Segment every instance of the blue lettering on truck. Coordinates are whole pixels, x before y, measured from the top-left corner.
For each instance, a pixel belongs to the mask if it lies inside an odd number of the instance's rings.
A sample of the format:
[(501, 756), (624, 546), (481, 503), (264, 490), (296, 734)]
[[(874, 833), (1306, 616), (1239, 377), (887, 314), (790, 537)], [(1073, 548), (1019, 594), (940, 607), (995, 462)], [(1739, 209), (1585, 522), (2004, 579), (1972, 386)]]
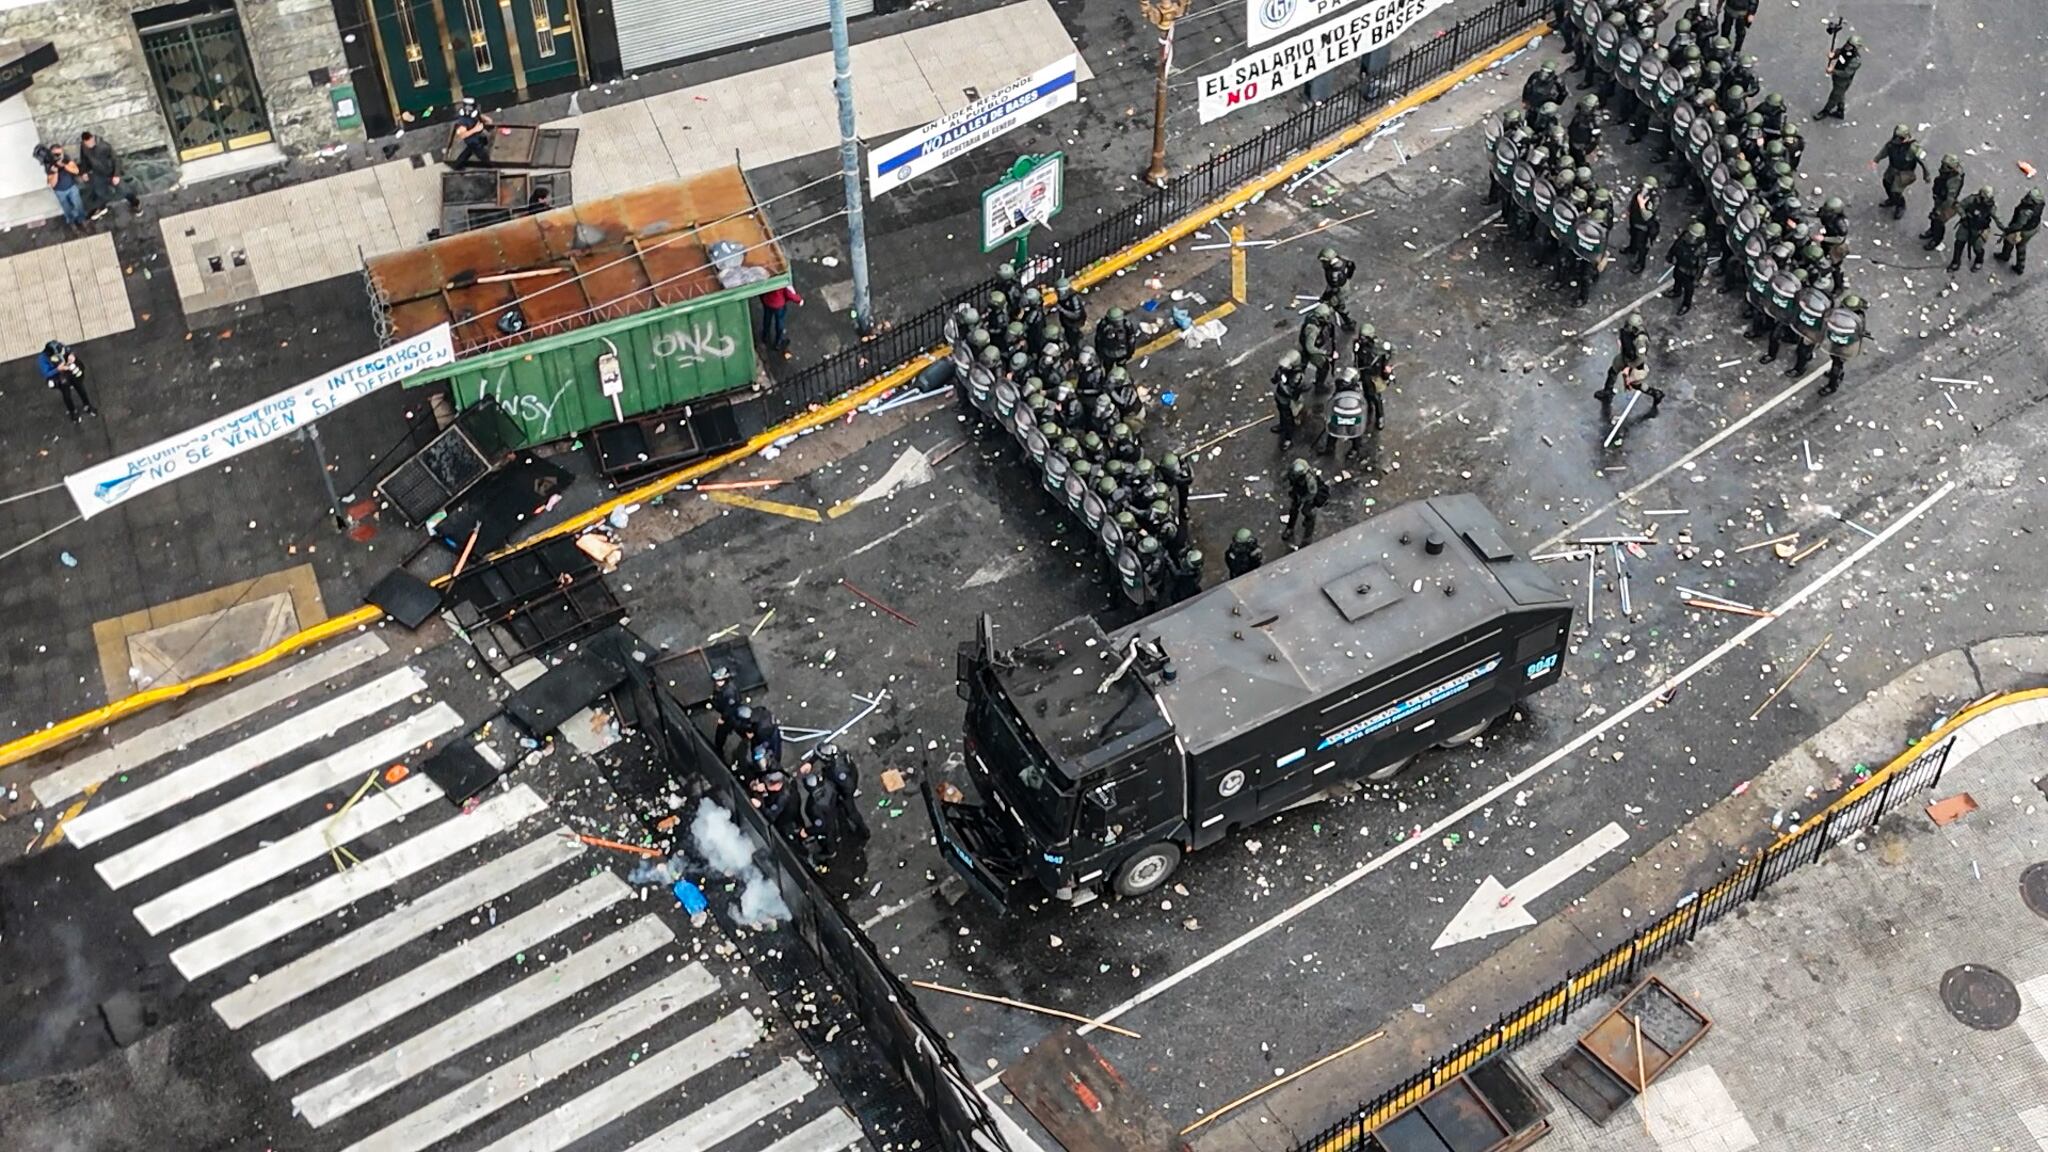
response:
[(1483, 662), (1447, 680), (1373, 714), (1351, 723), (1323, 738), (1318, 747), (1318, 751), (1345, 744), (1379, 731), (1461, 694), (1500, 667), (1501, 659), (1495, 658)]
[(1529, 680), (1537, 679), (1555, 669), (1560, 659), (1560, 654), (1552, 653), (1528, 664), (1525, 669), (1525, 677)]

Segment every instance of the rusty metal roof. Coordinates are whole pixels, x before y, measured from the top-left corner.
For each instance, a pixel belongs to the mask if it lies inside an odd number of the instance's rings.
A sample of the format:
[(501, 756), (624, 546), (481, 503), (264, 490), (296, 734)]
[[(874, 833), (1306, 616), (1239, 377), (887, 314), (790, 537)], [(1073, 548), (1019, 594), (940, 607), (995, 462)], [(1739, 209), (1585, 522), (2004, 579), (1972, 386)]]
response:
[[(420, 247), (371, 258), (366, 267), (387, 343), (414, 335), (444, 322), (451, 322), (458, 359), (513, 346), (724, 290), (707, 250), (718, 241), (731, 241), (746, 249), (744, 261), (774, 278), (788, 271), (787, 259), (774, 239), (739, 167), (733, 166), (440, 239)], [(524, 329), (510, 336), (500, 331), (499, 320), (514, 303), (527, 321)]]

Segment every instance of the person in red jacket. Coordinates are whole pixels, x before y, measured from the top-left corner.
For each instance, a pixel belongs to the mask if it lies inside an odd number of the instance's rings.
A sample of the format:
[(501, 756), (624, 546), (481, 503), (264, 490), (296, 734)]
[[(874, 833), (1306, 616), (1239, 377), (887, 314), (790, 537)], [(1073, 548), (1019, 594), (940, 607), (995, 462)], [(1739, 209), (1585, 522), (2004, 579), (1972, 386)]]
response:
[(760, 297), (762, 312), (759, 335), (762, 344), (786, 355), (789, 344), (786, 331), (786, 313), (790, 306), (804, 304), (803, 299), (791, 285), (773, 289)]

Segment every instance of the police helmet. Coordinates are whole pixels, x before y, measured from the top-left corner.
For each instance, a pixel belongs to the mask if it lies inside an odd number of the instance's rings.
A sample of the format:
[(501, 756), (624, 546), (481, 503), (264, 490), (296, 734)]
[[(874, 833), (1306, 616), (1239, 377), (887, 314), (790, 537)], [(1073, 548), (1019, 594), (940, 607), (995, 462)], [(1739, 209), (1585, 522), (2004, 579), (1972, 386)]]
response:
[(1554, 76), (1558, 70), (1555, 61), (1546, 61), (1540, 66), (1540, 71), (1545, 74)]
[(1114, 321), (1120, 321), (1124, 319), (1125, 313), (1121, 307), (1111, 307), (1107, 312), (1107, 319)]
[(1320, 262), (1329, 263), (1337, 261), (1339, 257), (1335, 248), (1326, 246), (1321, 249), (1318, 253), (1317, 258)]
[(999, 310), (1007, 304), (1008, 298), (1007, 294), (1000, 290), (990, 291), (989, 298), (991, 310)]
[(743, 726), (751, 723), (754, 718), (754, 711), (750, 705), (742, 704), (734, 711), (734, 718), (736, 722)]
[(1860, 313), (1866, 306), (1865, 301), (1858, 295), (1852, 293), (1844, 296), (1840, 302), (1843, 308)]
[(1010, 368), (1014, 371), (1025, 371), (1031, 363), (1029, 354), (1020, 350), (1012, 354), (1009, 363)]
[(1288, 349), (1282, 353), (1279, 359), (1279, 367), (1291, 370), (1300, 368), (1302, 364), (1302, 355), (1297, 349)]
[(1235, 532), (1233, 538), (1234, 543), (1241, 544), (1247, 544), (1254, 542), (1254, 536), (1250, 528), (1240, 527)]
[(1128, 440), (1133, 436), (1128, 424), (1122, 422), (1118, 422), (1111, 428), (1110, 437), (1112, 441)]
[(1131, 463), (1130, 469), (1135, 481), (1142, 483), (1151, 481), (1157, 470), (1155, 463), (1148, 457), (1140, 456), (1137, 460)]
[(1653, 175), (1648, 175), (1643, 178), (1641, 182), (1641, 188), (1644, 190), (1656, 190), (1659, 186), (1659, 180)]
[(1084, 451), (1092, 455), (1098, 454), (1102, 451), (1103, 443), (1099, 435), (1093, 431), (1088, 431), (1082, 438), (1081, 442)]
[(1776, 109), (1784, 107), (1784, 97), (1779, 93), (1773, 92), (1767, 95), (1764, 102), (1766, 106)]
[(1554, 119), (1558, 114), (1559, 110), (1557, 104), (1551, 101), (1546, 101), (1539, 105), (1538, 111), (1540, 115)]
[(1074, 289), (1069, 279), (1065, 277), (1061, 277), (1056, 283), (1055, 290), (1059, 297), (1064, 298), (1074, 294)]
[(1976, 194), (1980, 198), (1990, 199), (1995, 197), (1995, 189), (1990, 185), (1987, 184), (1980, 187)]
[(2022, 199), (2026, 202), (2035, 203), (2043, 202), (2044, 194), (2041, 188), (2033, 188), (2028, 191)]
[(1639, 332), (1645, 330), (1645, 322), (1641, 313), (1631, 313), (1623, 324), (1627, 330)]
[(1844, 202), (1838, 197), (1830, 196), (1822, 204), (1821, 211), (1828, 214), (1839, 214), (1845, 211), (1846, 207)]
[(1303, 476), (1308, 474), (1310, 470), (1309, 464), (1305, 459), (1297, 457), (1290, 464), (1289, 471), (1291, 476)]
[(1359, 325), (1357, 336), (1362, 341), (1372, 341), (1377, 337), (1376, 328), (1371, 324), (1367, 323)]
[(1334, 314), (1334, 310), (1326, 303), (1318, 302), (1311, 311), (1312, 317), (1319, 320), (1328, 321)]
[(1905, 124), (1901, 123), (1896, 125), (1892, 135), (1894, 140), (1901, 140), (1909, 138), (1911, 134), (1909, 127)]
[(732, 679), (732, 674), (728, 666), (720, 665), (713, 668), (711, 675), (714, 684), (722, 684)]
[[(1137, 545), (1137, 550), (1141, 555), (1150, 556), (1159, 552), (1162, 546), (1156, 537), (1147, 534), (1142, 536)], [(1123, 518), (1121, 513), (1119, 519)]]
[(981, 348), (978, 358), (980, 364), (992, 370), (1000, 369), (1001, 365), (1001, 357), (1000, 352), (994, 345), (990, 344)]
[(1597, 110), (1600, 104), (1598, 96), (1592, 93), (1588, 93), (1583, 96), (1579, 102), (1579, 107), (1584, 110), (1589, 111)]
[(1696, 221), (1688, 225), (1687, 230), (1687, 235), (1696, 240), (1704, 239), (1708, 235), (1704, 224)]
[(1181, 462), (1177, 453), (1169, 452), (1162, 457), (1158, 467), (1169, 472), (1178, 472), (1181, 467)]
[(1107, 375), (1107, 380), (1112, 387), (1121, 387), (1128, 383), (1128, 372), (1122, 365), (1111, 368)]
[(1077, 363), (1084, 368), (1091, 368), (1099, 365), (1099, 358), (1093, 347), (1085, 345), (1077, 353)]
[(1196, 548), (1190, 548), (1183, 555), (1182, 560), (1185, 566), (1191, 569), (1198, 569), (1202, 566), (1204, 559), (1202, 552)]
[(1940, 162), (1940, 168), (1945, 171), (1960, 170), (1960, 159), (1956, 154), (1950, 153), (1943, 156)]
[(1859, 34), (1853, 34), (1849, 37), (1848, 44), (1861, 50), (1865, 45), (1865, 39)]
[(1355, 367), (1347, 366), (1337, 370), (1334, 375), (1338, 391), (1355, 390), (1360, 386), (1361, 375)]
[(999, 264), (997, 271), (998, 278), (1008, 281), (1017, 279), (1017, 274), (1014, 264), (1007, 260)]

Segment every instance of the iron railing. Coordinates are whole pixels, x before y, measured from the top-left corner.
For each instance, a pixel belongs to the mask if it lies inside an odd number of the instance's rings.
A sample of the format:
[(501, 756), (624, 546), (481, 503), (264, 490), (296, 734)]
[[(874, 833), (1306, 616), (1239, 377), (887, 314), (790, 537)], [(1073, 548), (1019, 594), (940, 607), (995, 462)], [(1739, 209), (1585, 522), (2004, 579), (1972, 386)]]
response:
[[(1496, 0), (1435, 37), (1408, 50), (1379, 71), (1357, 73), (1350, 84), (1254, 136), (1174, 176), (1162, 187), (1147, 187), (1135, 200), (1040, 254), (1053, 262), (1052, 278), (1075, 273), (1131, 245), (1302, 152), (1358, 123), (1372, 112), (1452, 72), (1478, 54), (1539, 22), (1546, 9), (1536, 0)], [(770, 397), (770, 416), (778, 421), (838, 396), (943, 343), (944, 320), (962, 301), (982, 306), (997, 283), (993, 277), (887, 327), (872, 338), (826, 356), (779, 382)]]
[(1790, 830), (1714, 885), (1689, 897), (1674, 910), (1607, 953), (1435, 1059), (1429, 1067), (1366, 1102), (1316, 1136), (1296, 1146), (1295, 1152), (1346, 1152), (1364, 1147), (1369, 1133), (1481, 1061), (1520, 1048), (1550, 1028), (1564, 1024), (1576, 1011), (1614, 990), (1633, 985), (1653, 963), (1735, 909), (1755, 899), (1798, 868), (1819, 861), (1829, 849), (1870, 828), (1889, 811), (1938, 784), (1955, 737), (1948, 736), (1909, 761), (1893, 762), (1845, 794), (1817, 818)]

